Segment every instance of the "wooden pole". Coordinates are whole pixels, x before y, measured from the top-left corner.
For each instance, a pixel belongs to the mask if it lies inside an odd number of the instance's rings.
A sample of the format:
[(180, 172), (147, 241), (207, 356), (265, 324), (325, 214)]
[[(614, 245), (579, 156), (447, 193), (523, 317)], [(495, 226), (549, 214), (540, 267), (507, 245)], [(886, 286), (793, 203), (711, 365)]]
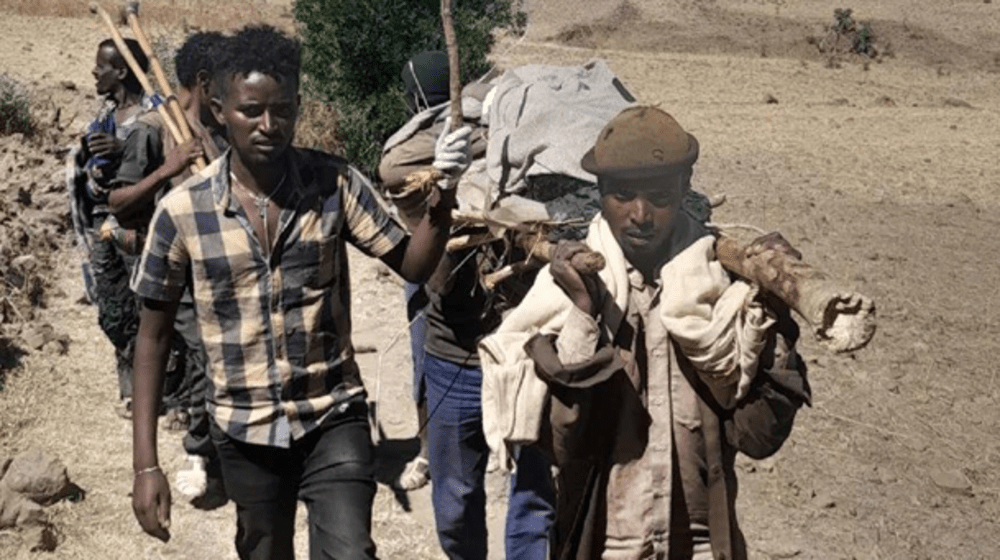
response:
[(869, 343), (876, 330), (875, 304), (870, 298), (842, 287), (829, 278), (827, 274), (781, 251), (753, 245), (744, 245), (732, 237), (720, 236), (716, 242), (716, 256), (725, 269), (747, 280), (757, 284), (764, 290), (776, 296), (811, 324), (818, 341), (833, 352), (848, 352), (862, 348)]
[[(125, 9), (128, 21), (133, 33), (150, 62), (152, 70), (160, 88), (166, 98), (165, 102), (173, 115), (182, 138), (185, 143), (193, 138), (187, 119), (162, 66), (148, 38), (138, 20), (139, 1), (135, 0), (128, 0)], [(208, 165), (206, 161), (201, 155), (195, 162), (195, 172), (199, 171)]]
[[(156, 92), (145, 73), (134, 57), (108, 13), (98, 3), (93, 3), (89, 6), (91, 11), (99, 15), (104, 21), (120, 54), (125, 60), (130, 69), (137, 79), (147, 95), (154, 96)], [(177, 144), (183, 144), (183, 138), (173, 119), (164, 104), (159, 104), (156, 108), (169, 132)]]
[[(451, 8), (453, 0), (441, 0), (440, 7), (447, 54), (449, 65), (450, 126), (448, 132), (453, 132), (459, 129), (463, 124), (461, 92), (460, 59)], [(449, 189), (456, 189), (459, 181), (459, 177), (449, 177), (448, 182)]]
[(449, 65), (449, 82), (450, 104), (450, 131), (458, 130), (462, 126), (463, 120), (461, 93), (462, 89), (460, 71), (460, 60), (452, 13), (452, 0), (441, 0), (440, 7), (447, 54)]

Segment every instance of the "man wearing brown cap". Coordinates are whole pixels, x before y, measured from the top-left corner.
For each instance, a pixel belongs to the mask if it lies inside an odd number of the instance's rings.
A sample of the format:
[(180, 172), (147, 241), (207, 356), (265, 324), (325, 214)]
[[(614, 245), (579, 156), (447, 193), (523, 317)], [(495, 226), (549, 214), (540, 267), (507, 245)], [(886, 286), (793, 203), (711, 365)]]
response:
[[(550, 446), (558, 472), (557, 517), (550, 545), (554, 558), (593, 559), (686, 558), (728, 560), (747, 556), (735, 512), (736, 486), (734, 461), (737, 450), (759, 459), (775, 452), (789, 433), (795, 412), (808, 398), (804, 367), (793, 347), (799, 333), (786, 308), (767, 300), (751, 285), (730, 277), (715, 258), (713, 232), (686, 204), (699, 143), (668, 114), (654, 107), (631, 107), (606, 124), (581, 166), (597, 176), (603, 210), (592, 223), (585, 243), (561, 242), (548, 269), (543, 269), (524, 302), (506, 318), (498, 333), (534, 332), (520, 356), (512, 349), (498, 360), (512, 366), (521, 358), (534, 363), (530, 370), (548, 386), (548, 415), (539, 430), (538, 441)], [(597, 274), (581, 273), (574, 265), (574, 256), (593, 250), (603, 254), (608, 264)], [(779, 236), (772, 246), (794, 252)]]

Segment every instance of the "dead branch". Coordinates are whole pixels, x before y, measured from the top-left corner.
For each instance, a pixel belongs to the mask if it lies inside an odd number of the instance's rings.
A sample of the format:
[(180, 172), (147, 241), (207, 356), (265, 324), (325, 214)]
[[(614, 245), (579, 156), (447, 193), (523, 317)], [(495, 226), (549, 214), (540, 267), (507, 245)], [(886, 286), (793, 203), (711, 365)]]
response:
[(545, 264), (537, 259), (529, 259), (527, 260), (518, 262), (507, 265), (492, 273), (483, 275), (482, 279), (484, 287), (488, 290), (492, 291), (502, 282), (510, 278), (532, 271), (537, 270)]
[(773, 294), (798, 313), (811, 325), (818, 340), (829, 349), (835, 352), (846, 352), (863, 348), (872, 338), (876, 329), (875, 304), (870, 298), (845, 288), (832, 280), (827, 274), (781, 251), (742, 244), (732, 237), (720, 236), (716, 242), (716, 255), (721, 264), (729, 271), (760, 286), (764, 290)]
[[(551, 262), (557, 244), (549, 241), (538, 235), (533, 236), (521, 234), (515, 237), (516, 243), (528, 252), (529, 256), (544, 262)], [(577, 271), (587, 274), (592, 274), (603, 270), (606, 264), (604, 256), (596, 251), (584, 251), (576, 254), (572, 257), (570, 263)]]
[(503, 239), (489, 232), (483, 232), (481, 233), (466, 234), (453, 237), (449, 239), (446, 245), (447, 252), (454, 252), (495, 242)]
[(449, 64), (450, 116), (451, 114), (450, 132), (454, 132), (462, 126), (463, 120), (461, 96), (460, 60), (452, 13), (452, 0), (441, 0), (440, 7), (444, 35)]

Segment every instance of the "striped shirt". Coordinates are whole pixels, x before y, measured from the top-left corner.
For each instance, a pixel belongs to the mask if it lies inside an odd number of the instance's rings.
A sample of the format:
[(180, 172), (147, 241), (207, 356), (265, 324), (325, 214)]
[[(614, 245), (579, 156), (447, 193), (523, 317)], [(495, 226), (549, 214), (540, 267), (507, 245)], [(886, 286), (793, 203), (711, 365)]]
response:
[(290, 200), (281, 211), (277, 235), (269, 262), (240, 204), (231, 192), (228, 152), (165, 197), (156, 209), (133, 289), (140, 297), (164, 301), (179, 300), (190, 269), (199, 325), (209, 359), (209, 378), (213, 389), (207, 407), (220, 427), (231, 437), (250, 443), (284, 448), (366, 395), (351, 345), (350, 290), (345, 240), (372, 257), (383, 257), (405, 238), (405, 232), (384, 208), (367, 180), (344, 160), (316, 151), (289, 149), (291, 163), (287, 178)]

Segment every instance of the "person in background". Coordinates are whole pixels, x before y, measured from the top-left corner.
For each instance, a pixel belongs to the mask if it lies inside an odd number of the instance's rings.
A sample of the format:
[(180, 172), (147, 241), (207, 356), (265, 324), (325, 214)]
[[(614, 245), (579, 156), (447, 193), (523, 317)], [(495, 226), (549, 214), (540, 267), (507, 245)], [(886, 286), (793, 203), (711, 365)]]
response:
[[(106, 39), (98, 45), (93, 73), (98, 96), (104, 97), (102, 106), (96, 118), (88, 125), (79, 145), (72, 148), (67, 161), (67, 180), (71, 195), (71, 216), (80, 246), (85, 250), (87, 261), (84, 265), (84, 281), (89, 299), (98, 307), (98, 323), (114, 347), (119, 393), (118, 414), (124, 418), (132, 418), (132, 359), (134, 351), (134, 337), (138, 327), (137, 303), (128, 286), (129, 274), (125, 258), (110, 239), (102, 239), (99, 233), (111, 214), (107, 194), (122, 162), (125, 140), (139, 122), (139, 117), (152, 107), (150, 99), (144, 96), (141, 86), (112, 39)], [(148, 61), (139, 44), (134, 39), (126, 39), (125, 43), (143, 71), (148, 70)]]
[[(409, 173), (430, 167), (434, 158), (434, 146), (444, 127), (444, 123), (424, 122), (432, 119), (430, 109), (448, 101), (449, 87), (446, 55), (438, 51), (427, 51), (417, 55), (405, 64), (401, 73), (406, 105), (414, 128), (413, 135), (398, 143), (389, 143), (384, 150), (378, 170), (381, 190), (391, 192), (403, 184)], [(396, 481), (396, 488), (408, 491), (420, 489), (430, 481), (427, 441), (427, 423), (426, 390), (423, 373), (424, 348), (427, 324), (425, 310), (428, 300), (423, 286), (406, 282), (404, 289), (407, 318), (410, 328), (411, 355), (413, 367), (413, 396), (417, 410), (418, 437), (420, 445), (417, 456), (407, 463)], [(407, 212), (399, 212), (404, 225), (408, 225)], [(413, 221), (419, 220), (420, 209), (416, 210)], [(478, 154), (471, 152), (472, 158)]]
[[(107, 204), (111, 214), (101, 227), (101, 237), (112, 239), (127, 268), (131, 277), (137, 265), (142, 244), (157, 201), (169, 190), (175, 180), (185, 175), (194, 162), (205, 154), (201, 139), (196, 137), (180, 145), (174, 143), (158, 111), (148, 110), (139, 115), (122, 143), (121, 160), (107, 188)], [(190, 421), (189, 410), (191, 398), (191, 367), (197, 367), (200, 351), (189, 299), (178, 317), (180, 324), (172, 343), (168, 373), (164, 381), (163, 407), (165, 414), (164, 424), (170, 431), (187, 431)], [(184, 333), (193, 339), (193, 347), (186, 343)], [(132, 336), (139, 328), (136, 321)], [(133, 307), (139, 303), (133, 298)]]
[[(183, 439), (183, 446), (187, 454), (187, 465), (176, 473), (175, 486), (182, 495), (192, 500), (199, 500), (211, 489), (214, 496), (224, 495), (219, 464), (209, 433), (209, 421), (205, 406), (208, 383), (206, 372), (206, 358), (195, 314), (193, 295), (189, 285), (182, 297), (175, 323), (175, 330), (183, 337), (186, 351), (184, 358), (187, 381), (190, 391), (190, 423)], [(175, 55), (174, 66), (179, 84), (178, 99), (194, 138), (198, 138), (208, 162), (215, 161), (228, 147), (223, 127), (215, 118), (211, 109), (211, 100), (214, 93), (213, 80), (216, 56), (223, 50), (226, 38), (217, 31), (195, 32), (187, 38)], [(189, 166), (171, 180), (177, 186), (193, 175)], [(177, 145), (168, 134), (164, 139), (164, 149), (169, 152)]]
[[(412, 322), (419, 330), (411, 335), (415, 368), (414, 388), (420, 419), (422, 452), (400, 476), (399, 486), (418, 486), (419, 468), (425, 460), (432, 484), (432, 498), (439, 541), (448, 559), (483, 560), (487, 559), (485, 475), (489, 457), (482, 421), (481, 389), (482, 373), (476, 345), (500, 323), (500, 311), (480, 281), (476, 247), (455, 252), (445, 252), (432, 278), (423, 287), (407, 286), (408, 302), (408, 315), (419, 306), (415, 298), (426, 294), (425, 318)], [(408, 107), (415, 113), (408, 124), (386, 142), (378, 172), (389, 193), (412, 172), (432, 165), (435, 145), (447, 138), (448, 60), (444, 52), (422, 52), (403, 65), (402, 74)], [(522, 448), (511, 483), (504, 539), (507, 559), (544, 560), (548, 553), (548, 535), (554, 512), (554, 498), (549, 463), (539, 448)], [(421, 200), (396, 198), (395, 202), (405, 224), (424, 206)], [(473, 124), (471, 155), (485, 154), (485, 127)], [(465, 89), (472, 95), (484, 96), (489, 85), (478, 82)]]
[[(208, 358), (210, 433), (220, 461), (226, 493), (235, 502), (237, 515), (236, 549), (240, 559), (292, 559), (296, 504), (301, 499), (308, 509), (311, 558), (375, 558), (371, 529), (372, 504), (376, 490), (366, 396), (351, 342), (351, 297), (346, 246), (348, 242), (413, 283), (428, 279), (445, 248), (455, 199), (454, 190), (436, 190), (420, 224), (408, 235), (383, 207), (367, 179), (345, 160), (329, 154), (291, 147), (298, 117), (301, 53), (299, 43), (267, 25), (247, 26), (227, 40), (215, 68), (213, 114), (226, 128), (230, 149), (201, 173), (167, 195), (157, 207), (133, 287), (143, 303), (136, 365), (133, 466), (133, 510), (144, 531), (160, 539), (169, 540), (170, 489), (158, 460), (155, 413), (175, 314), (190, 270), (197, 318)], [(467, 166), (468, 130), (439, 145), (437, 155), (456, 176)]]

